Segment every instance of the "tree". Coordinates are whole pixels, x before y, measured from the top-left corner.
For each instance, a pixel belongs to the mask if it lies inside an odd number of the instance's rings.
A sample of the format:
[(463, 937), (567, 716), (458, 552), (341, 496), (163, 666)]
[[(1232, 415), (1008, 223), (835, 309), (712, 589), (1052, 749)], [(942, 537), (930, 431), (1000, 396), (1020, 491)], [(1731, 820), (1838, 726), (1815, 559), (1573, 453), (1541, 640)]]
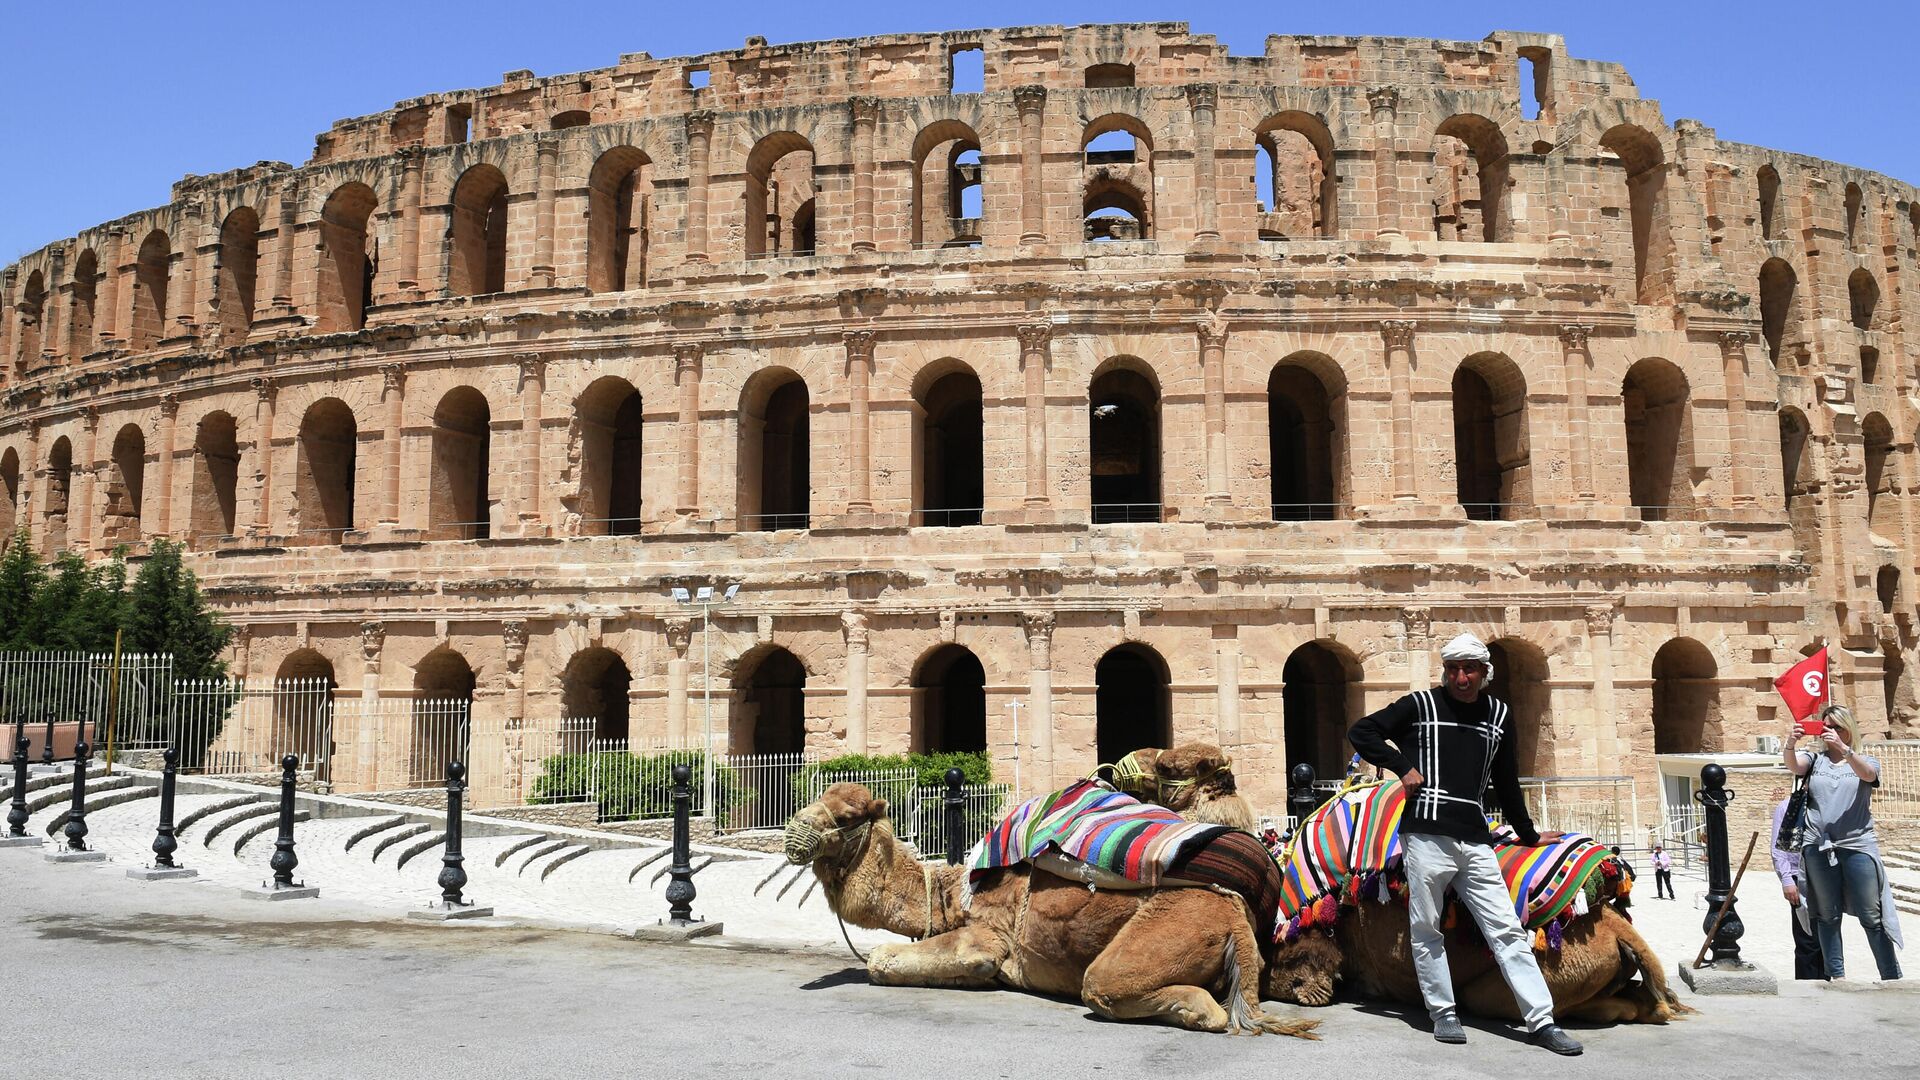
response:
[(174, 661), (173, 672), (176, 679), (223, 678), (227, 666), (221, 656), (231, 638), (232, 628), (219, 613), (209, 609), (193, 572), (182, 565), (180, 544), (157, 538), (150, 556), (137, 573), (128, 597), (124, 649), (132, 652), (172, 654)]
[(22, 528), (6, 542), (4, 553), (0, 553), (0, 649), (35, 648), (36, 619), (37, 615), (35, 599), (46, 580), (46, 573), (31, 545), (26, 529)]

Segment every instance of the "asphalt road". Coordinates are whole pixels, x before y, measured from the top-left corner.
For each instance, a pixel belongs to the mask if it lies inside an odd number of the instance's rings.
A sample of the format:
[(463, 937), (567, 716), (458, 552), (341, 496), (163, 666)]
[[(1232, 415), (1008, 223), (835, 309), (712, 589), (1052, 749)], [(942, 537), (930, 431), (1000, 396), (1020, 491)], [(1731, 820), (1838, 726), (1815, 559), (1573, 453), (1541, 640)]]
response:
[(120, 867), (49, 866), (34, 851), (0, 851), (0, 1078), (229, 1077), (453, 1078), (732, 1077), (1180, 1077), (1607, 1076), (1771, 1077), (1798, 1070), (1850, 1077), (1913, 1076), (1910, 1052), (1920, 1041), (1920, 993), (1906, 989), (1839, 990), (1792, 984), (1776, 999), (1691, 999), (1703, 1013), (1681, 1024), (1576, 1031), (1589, 1047), (1582, 1059), (1555, 1059), (1497, 1024), (1475, 1027), (1467, 1047), (1441, 1047), (1399, 1008), (1344, 1004), (1323, 1011), (1325, 1041), (1217, 1036), (1096, 1020), (1080, 1004), (1016, 994), (871, 987), (846, 953), (658, 945), (572, 931), (407, 924), (331, 900), (264, 905), (208, 884), (132, 883)]

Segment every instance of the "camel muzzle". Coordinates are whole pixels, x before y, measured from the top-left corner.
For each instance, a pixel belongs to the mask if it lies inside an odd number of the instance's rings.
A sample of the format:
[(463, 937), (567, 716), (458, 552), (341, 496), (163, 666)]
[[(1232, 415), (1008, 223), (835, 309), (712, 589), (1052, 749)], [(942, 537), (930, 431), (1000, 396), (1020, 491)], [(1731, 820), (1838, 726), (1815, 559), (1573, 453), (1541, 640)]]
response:
[(783, 850), (789, 864), (800, 865), (811, 862), (824, 840), (824, 834), (796, 817), (789, 820), (785, 828), (783, 838)]

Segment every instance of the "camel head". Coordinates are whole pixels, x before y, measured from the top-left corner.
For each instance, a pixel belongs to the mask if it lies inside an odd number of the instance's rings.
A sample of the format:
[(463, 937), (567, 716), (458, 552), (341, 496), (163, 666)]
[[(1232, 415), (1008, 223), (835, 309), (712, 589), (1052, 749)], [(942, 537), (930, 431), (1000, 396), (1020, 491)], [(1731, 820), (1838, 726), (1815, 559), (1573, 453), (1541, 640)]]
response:
[(1307, 1006), (1324, 1006), (1332, 1003), (1342, 958), (1340, 948), (1331, 934), (1317, 930), (1309, 930), (1278, 946), (1265, 973), (1263, 989), (1266, 998)]
[(786, 824), (783, 848), (789, 862), (796, 865), (829, 861), (843, 869), (864, 851), (873, 827), (885, 821), (888, 805), (886, 800), (874, 797), (867, 787), (858, 783), (842, 782), (828, 787), (816, 801), (799, 810)]
[(1119, 764), (1117, 786), (1143, 800), (1156, 802), (1195, 821), (1225, 825), (1251, 833), (1255, 825), (1252, 810), (1238, 791), (1229, 757), (1216, 745), (1192, 741), (1167, 750), (1144, 749), (1133, 752)]

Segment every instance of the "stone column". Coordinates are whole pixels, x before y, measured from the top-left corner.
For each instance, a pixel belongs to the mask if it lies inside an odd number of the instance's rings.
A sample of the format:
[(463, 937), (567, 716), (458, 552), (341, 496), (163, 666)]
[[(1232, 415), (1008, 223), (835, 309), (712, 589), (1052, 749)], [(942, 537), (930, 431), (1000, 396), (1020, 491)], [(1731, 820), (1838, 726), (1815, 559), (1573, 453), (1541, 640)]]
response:
[(445, 260), (448, 243), (447, 219), (431, 211), (432, 203), (428, 193), (432, 180), (426, 175), (424, 158), (421, 167), (415, 229), (417, 295), (421, 298), (444, 295), (448, 284)]
[(846, 753), (866, 754), (869, 746), (866, 711), (868, 692), (869, 656), (869, 633), (868, 616), (859, 612), (846, 612), (840, 615), (847, 648), (845, 683), (846, 707)]
[(1053, 758), (1051, 639), (1056, 623), (1054, 612), (1024, 612), (1023, 622), (1030, 652), (1030, 687), (1026, 737), (1034, 751), (1030, 763), (1032, 789), (1041, 792), (1052, 790)]
[(1618, 718), (1614, 700), (1614, 674), (1611, 650), (1611, 629), (1616, 611), (1612, 604), (1588, 606), (1584, 613), (1589, 642), (1589, 653), (1593, 669), (1593, 708), (1594, 722), (1590, 728), (1594, 733), (1595, 744), (1586, 759), (1605, 772), (1604, 762), (1620, 763)]
[(1730, 487), (1733, 505), (1737, 508), (1753, 508), (1756, 504), (1753, 482), (1754, 461), (1750, 439), (1746, 387), (1747, 349), (1754, 335), (1748, 331), (1728, 331), (1720, 334), (1726, 385), (1727, 445)]
[(167, 392), (159, 397), (159, 409), (162, 422), (158, 463), (157, 506), (158, 534), (171, 538), (175, 535), (178, 523), (175, 518), (173, 496), (177, 449), (177, 414), (179, 402), (177, 393)]
[(1026, 441), (1025, 446), (1026, 485), (1025, 504), (1030, 509), (1046, 508), (1051, 504), (1048, 486), (1046, 391), (1045, 379), (1052, 325), (1046, 321), (1018, 326), (1016, 330), (1021, 345), (1021, 363), (1025, 376)]
[(1416, 324), (1410, 321), (1391, 320), (1380, 323), (1387, 352), (1387, 364), (1390, 380), (1391, 408), (1393, 498), (1397, 501), (1410, 502), (1417, 498), (1414, 471), (1414, 440), (1410, 377), (1413, 338)]
[(847, 355), (849, 390), (849, 423), (848, 458), (850, 470), (848, 508), (849, 513), (870, 513), (872, 509), (868, 410), (871, 372), (874, 352), (874, 331), (844, 332), (843, 341)]
[(544, 504), (542, 429), (542, 402), (544, 387), (544, 358), (538, 353), (519, 353), (516, 358), (518, 363), (518, 388), (521, 414), (520, 437), (524, 459), (524, 487), (520, 502), (521, 535), (538, 530), (545, 524)]
[(383, 494), (380, 521), (393, 526), (400, 522), (400, 496), (403, 462), (403, 441), (405, 368), (398, 364), (381, 365), (385, 431), (384, 435), (385, 451)]
[(528, 626), (524, 620), (509, 620), (502, 623), (502, 636), (505, 659), (505, 730), (501, 750), (503, 757), (500, 779), (507, 796), (515, 800), (523, 799), (530, 794), (531, 777), (526, 775), (527, 703), (524, 673), (524, 659), (528, 636)]
[(116, 227), (108, 231), (106, 244), (96, 265), (98, 290), (96, 301), (94, 330), (99, 350), (111, 350), (126, 339), (120, 323), (120, 264), (126, 244), (126, 229)]
[(679, 393), (679, 404), (677, 420), (679, 447), (675, 515), (689, 520), (698, 519), (701, 509), (699, 494), (700, 441), (700, 394), (703, 365), (704, 346), (697, 342), (675, 344), (676, 377)]
[(192, 201), (184, 207), (179, 222), (180, 235), (176, 238), (178, 262), (178, 272), (170, 289), (169, 304), (173, 311), (171, 332), (163, 326), (160, 333), (162, 338), (181, 336), (190, 338), (196, 331), (199, 273), (199, 240), (203, 231), (201, 220), (205, 205)]
[(538, 170), (537, 175), (535, 251), (529, 284), (532, 289), (549, 289), (556, 284), (554, 252), (555, 178), (557, 166), (558, 138), (550, 133), (536, 136)]
[(1045, 243), (1044, 195), (1042, 181), (1042, 150), (1043, 116), (1046, 92), (1043, 86), (1031, 85), (1014, 88), (1014, 99), (1018, 113), (1021, 144), (1021, 244)]
[(686, 118), (686, 134), (688, 150), (687, 211), (686, 231), (687, 241), (686, 261), (693, 263), (708, 262), (708, 167), (710, 143), (714, 125), (714, 113), (702, 110), (688, 114)]
[(67, 330), (70, 325), (71, 288), (62, 289), (62, 284), (66, 281), (65, 266), (66, 249), (58, 246), (49, 253), (49, 271), (46, 282), (47, 293), (43, 305), (41, 340), (41, 351), (54, 363), (72, 363), (76, 358), (69, 355)]
[(279, 218), (276, 233), (274, 275), (268, 317), (283, 318), (295, 315), (293, 296), (293, 263), (299, 194), (298, 180), (290, 177), (280, 187)]
[(665, 635), (672, 654), (667, 665), (667, 736), (669, 747), (684, 747), (688, 738), (689, 686), (690, 663), (688, 656), (692, 620), (684, 617), (674, 617), (663, 620)]
[[(36, 418), (27, 422), (28, 446), (28, 460), (22, 463), (24, 496), (16, 516), (16, 528), (23, 523), (28, 530), (31, 544), (37, 551), (45, 548), (48, 524), (45, 520), (45, 508), (50, 497), (50, 474), (47, 464), (41, 457), (42, 423)], [(0, 362), (0, 370), (7, 366)]]
[(424, 198), (423, 164), (424, 150), (418, 146), (402, 148), (396, 152), (401, 164), (401, 186), (402, 212), (395, 225), (400, 241), (400, 253), (397, 283), (399, 291), (406, 297), (416, 299), (421, 295), (420, 270), (420, 223)]
[(850, 102), (853, 136), (853, 223), (852, 250), (858, 252), (873, 251), (877, 247), (874, 240), (873, 149), (874, 133), (880, 110), (879, 98), (857, 95)]
[(1567, 390), (1566, 420), (1571, 459), (1571, 468), (1576, 498), (1581, 502), (1593, 502), (1595, 495), (1591, 457), (1591, 440), (1587, 377), (1590, 361), (1589, 338), (1593, 326), (1584, 324), (1566, 324), (1559, 327), (1559, 337), (1562, 344)]
[(1203, 373), (1207, 462), (1207, 490), (1205, 498), (1207, 506), (1228, 506), (1231, 502), (1228, 474), (1229, 453), (1225, 385), (1225, 350), (1228, 333), (1225, 318), (1215, 313), (1196, 322)]
[(1399, 93), (1395, 87), (1382, 86), (1368, 89), (1367, 94), (1373, 124), (1377, 235), (1381, 237), (1395, 237), (1403, 235), (1400, 219), (1400, 206), (1395, 145), (1395, 117)]
[(273, 533), (272, 502), (273, 443), (275, 420), (276, 387), (275, 380), (269, 377), (256, 377), (250, 381), (256, 394), (255, 445), (254, 455), (256, 472), (254, 478), (256, 508), (254, 530), (256, 534), (269, 535)]
[(1194, 132), (1194, 196), (1196, 203), (1196, 241), (1219, 240), (1215, 145), (1215, 123), (1217, 108), (1217, 89), (1212, 85), (1194, 84), (1185, 88), (1193, 118)]
[(1241, 649), (1236, 626), (1215, 627), (1214, 645), (1216, 668), (1216, 738), (1223, 749), (1239, 745), (1241, 741), (1240, 690)]
[(1566, 178), (1566, 147), (1556, 147), (1544, 157), (1547, 175), (1547, 199), (1550, 215), (1550, 244), (1563, 245), (1572, 242)]
[(1433, 676), (1431, 666), (1431, 609), (1423, 606), (1410, 606), (1402, 609), (1401, 616), (1404, 629), (1404, 643), (1408, 664), (1408, 690), (1413, 691), (1431, 688)]
[(94, 507), (97, 478), (99, 411), (96, 405), (83, 406), (84, 454), (77, 476), (69, 475), (66, 515), (66, 536), (69, 545), (84, 553), (91, 552), (97, 517)]

